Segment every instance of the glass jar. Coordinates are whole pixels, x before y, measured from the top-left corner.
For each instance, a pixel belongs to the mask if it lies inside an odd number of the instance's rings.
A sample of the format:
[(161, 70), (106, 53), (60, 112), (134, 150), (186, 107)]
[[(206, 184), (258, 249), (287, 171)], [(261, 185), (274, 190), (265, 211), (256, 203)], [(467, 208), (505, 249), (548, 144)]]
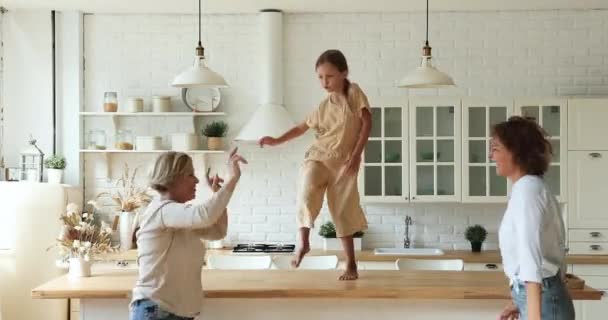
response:
[(117, 93), (115, 92), (105, 92), (104, 95), (104, 111), (107, 112), (117, 112), (118, 108)]
[(128, 112), (133, 112), (131, 113), (139, 112), (143, 112), (143, 107), (144, 103), (142, 98), (136, 97), (132, 97), (128, 99)]
[(104, 130), (98, 129), (94, 129), (89, 131), (88, 136), (88, 144), (87, 148), (93, 150), (105, 150), (106, 148), (106, 135)]
[(128, 130), (118, 130), (116, 137), (116, 141), (115, 145), (116, 149), (121, 150), (133, 150), (134, 144), (134, 140), (132, 131)]
[(152, 99), (152, 108), (153, 112), (171, 112), (171, 97), (169, 96), (153, 96)]

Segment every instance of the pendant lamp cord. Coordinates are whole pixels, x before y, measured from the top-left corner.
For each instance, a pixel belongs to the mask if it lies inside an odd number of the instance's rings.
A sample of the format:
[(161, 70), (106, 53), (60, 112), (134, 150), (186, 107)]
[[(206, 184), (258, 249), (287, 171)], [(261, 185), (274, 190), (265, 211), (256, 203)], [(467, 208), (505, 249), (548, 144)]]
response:
[(428, 26), (429, 16), (429, 0), (427, 0), (426, 9), (426, 39), (425, 43), (427, 47), (428, 45), (428, 34), (429, 30)]
[[(201, 0), (199, 0), (198, 3), (199, 4), (198, 9), (198, 46), (200, 47), (202, 46), (201, 41)], [(428, 36), (427, 37), (428, 39)]]

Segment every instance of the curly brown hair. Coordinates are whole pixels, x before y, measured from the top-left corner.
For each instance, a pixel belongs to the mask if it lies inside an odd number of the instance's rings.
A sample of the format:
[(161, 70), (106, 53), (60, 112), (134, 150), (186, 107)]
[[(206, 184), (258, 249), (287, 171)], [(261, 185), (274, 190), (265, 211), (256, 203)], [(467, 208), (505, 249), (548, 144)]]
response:
[(497, 139), (512, 153), (514, 162), (527, 174), (541, 176), (545, 174), (549, 167), (552, 154), (552, 148), (545, 131), (534, 121), (518, 116), (512, 116), (507, 121), (499, 123), (493, 126), (492, 131), (492, 137)]

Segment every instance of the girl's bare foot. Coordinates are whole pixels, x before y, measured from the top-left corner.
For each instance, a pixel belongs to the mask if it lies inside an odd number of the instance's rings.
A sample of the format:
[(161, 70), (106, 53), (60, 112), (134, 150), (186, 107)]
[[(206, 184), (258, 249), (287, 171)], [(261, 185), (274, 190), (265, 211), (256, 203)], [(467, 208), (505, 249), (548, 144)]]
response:
[(308, 241), (302, 241), (302, 242), (296, 252), (295, 258), (293, 259), (291, 263), (293, 268), (298, 268), (301, 262), (304, 257), (310, 250), (310, 245)]
[(340, 281), (353, 280), (354, 280), (358, 279), (358, 275), (356, 263), (352, 265), (348, 265), (345, 271), (339, 278)]

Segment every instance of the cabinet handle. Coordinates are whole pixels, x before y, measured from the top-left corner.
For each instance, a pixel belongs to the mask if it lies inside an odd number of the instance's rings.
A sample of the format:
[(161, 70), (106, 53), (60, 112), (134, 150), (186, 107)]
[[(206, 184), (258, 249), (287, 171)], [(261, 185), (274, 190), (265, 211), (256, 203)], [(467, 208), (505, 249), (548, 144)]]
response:
[(496, 269), (498, 268), (496, 264), (486, 264), (485, 267), (489, 269)]
[(593, 238), (597, 238), (600, 237), (601, 233), (599, 232), (590, 232), (590, 236)]
[(590, 249), (594, 251), (597, 251), (601, 249), (600, 245), (590, 245)]
[(406, 195), (405, 200), (409, 200), (409, 196), (408, 198)]
[(412, 197), (413, 200), (417, 200), (417, 197)]
[(595, 158), (601, 158), (602, 156), (602, 154), (597, 152), (593, 152), (589, 154), (590, 157)]

